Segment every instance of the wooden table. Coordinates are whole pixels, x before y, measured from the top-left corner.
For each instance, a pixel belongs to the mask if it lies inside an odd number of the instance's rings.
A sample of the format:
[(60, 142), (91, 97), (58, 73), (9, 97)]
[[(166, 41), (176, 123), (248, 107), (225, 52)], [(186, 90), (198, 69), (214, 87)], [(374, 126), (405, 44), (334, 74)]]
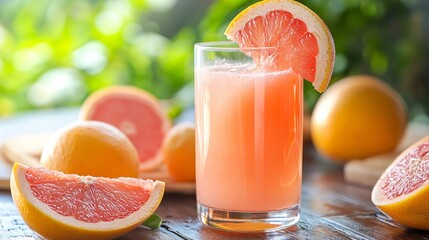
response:
[[(149, 230), (142, 227), (131, 232), (119, 239), (152, 239), (156, 240), (171, 239), (200, 239), (207, 240), (230, 239), (338, 239), (429, 239), (429, 232), (406, 229), (397, 224), (381, 213), (376, 208), (371, 202), (370, 197), (371, 189), (351, 185), (344, 182), (341, 166), (332, 164), (324, 160), (314, 149), (311, 145), (306, 145), (304, 153), (304, 163), (301, 219), (296, 226), (285, 230), (269, 233), (254, 233), (244, 234), (224, 232), (204, 227), (198, 221), (196, 215), (196, 203), (194, 195), (174, 194), (166, 194), (157, 212), (164, 220), (159, 230)], [(0, 191), (0, 239), (39, 239), (35, 233), (28, 229), (16, 210), (8, 191)]]

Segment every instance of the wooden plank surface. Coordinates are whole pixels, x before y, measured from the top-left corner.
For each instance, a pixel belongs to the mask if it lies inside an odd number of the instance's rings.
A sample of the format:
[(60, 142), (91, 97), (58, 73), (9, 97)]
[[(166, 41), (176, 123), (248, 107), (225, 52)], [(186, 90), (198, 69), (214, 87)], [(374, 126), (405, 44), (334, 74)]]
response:
[(4, 159), (2, 155), (0, 153), (0, 189), (9, 189), (10, 176), (11, 172), (11, 168), (12, 168), (11, 164), (5, 160)]
[[(120, 239), (128, 239), (132, 240), (145, 239), (202, 239), (206, 240), (229, 239), (235, 240), (244, 239), (382, 239), (429, 239), (429, 232), (406, 229), (395, 223), (378, 211), (372, 204), (370, 200), (370, 189), (347, 184), (343, 180), (342, 167), (328, 163), (319, 158), (317, 154), (311, 146), (306, 146), (304, 158), (304, 172), (301, 219), (296, 226), (285, 230), (269, 233), (251, 233), (245, 234), (224, 232), (204, 227), (199, 222), (196, 214), (196, 201), (194, 195), (169, 193), (166, 194), (157, 212), (164, 220), (160, 229), (152, 231), (142, 227), (130, 232)], [(10, 195), (7, 191), (1, 191), (0, 196), (0, 207), (1, 225), (6, 223), (7, 227), (0, 228), (0, 236), (28, 237), (36, 239), (36, 235), (24, 225), (12, 203)], [(8, 212), (8, 217), (3, 216), (2, 212)]]

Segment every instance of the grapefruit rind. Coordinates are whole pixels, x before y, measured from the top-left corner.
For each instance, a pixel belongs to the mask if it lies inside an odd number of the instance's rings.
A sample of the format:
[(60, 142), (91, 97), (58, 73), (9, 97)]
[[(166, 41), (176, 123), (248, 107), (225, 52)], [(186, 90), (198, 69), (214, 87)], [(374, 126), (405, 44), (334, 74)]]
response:
[[(102, 101), (107, 97), (118, 97), (124, 99), (132, 99), (136, 101), (140, 101), (144, 103), (149, 105), (155, 112), (158, 117), (162, 120), (162, 125), (161, 129), (164, 138), (171, 126), (171, 123), (163, 111), (157, 98), (150, 94), (142, 90), (135, 87), (129, 86), (113, 86), (111, 87), (104, 88), (95, 92), (88, 97), (83, 104), (79, 113), (79, 119), (84, 120), (94, 120), (93, 115), (95, 110)], [(155, 156), (149, 159), (145, 159), (144, 162), (140, 161), (140, 171), (148, 171), (157, 169), (161, 167), (162, 165), (161, 146), (160, 146)]]
[[(319, 52), (316, 58), (316, 70), (314, 79), (312, 83), (315, 89), (319, 92), (325, 91), (329, 84), (332, 74), (335, 61), (335, 47), (333, 38), (327, 26), (319, 16), (306, 6), (298, 2), (291, 0), (265, 0), (252, 5), (237, 15), (230, 23), (225, 32), (226, 37), (233, 41), (236, 33), (243, 28), (247, 22), (259, 16), (265, 16), (268, 12), (275, 11), (286, 11), (291, 13), (293, 17), (301, 20), (306, 24), (308, 31), (316, 37), (318, 46)], [(259, 46), (262, 47), (271, 47), (269, 46)]]
[(412, 149), (422, 144), (429, 143), (429, 136), (427, 136), (406, 149), (395, 159), (383, 173), (373, 188), (371, 195), (371, 199), (374, 205), (381, 211), (397, 222), (407, 227), (423, 230), (429, 230), (429, 221), (427, 221), (429, 217), (429, 204), (426, 203), (429, 201), (429, 181), (428, 179), (421, 185), (413, 191), (411, 192), (389, 200), (382, 192), (381, 188), (385, 181), (389, 173)]
[(390, 217), (397, 222), (407, 227), (423, 230), (429, 230), (429, 224), (428, 220), (429, 216), (429, 207), (427, 203), (429, 196), (429, 187), (427, 183), (426, 183), (414, 192), (407, 195), (402, 196), (396, 199), (384, 201), (379, 199), (375, 200), (373, 195), (373, 202), (377, 207), (382, 212)]
[(321, 95), (313, 109), (311, 117), (311, 135), (313, 144), (317, 151), (331, 161), (339, 163), (344, 163), (356, 159), (362, 159), (377, 155), (394, 151), (403, 137), (407, 126), (407, 111), (405, 103), (401, 95), (386, 83), (375, 77), (367, 75), (354, 75), (341, 79), (333, 84)]
[(160, 181), (154, 181), (153, 184), (147, 184), (152, 186), (150, 197), (144, 205), (137, 211), (124, 218), (115, 220), (110, 222), (106, 222), (90, 223), (77, 220), (71, 216), (64, 216), (53, 210), (33, 195), (25, 175), (27, 167), (15, 162), (13, 167), (10, 186), (13, 200), (17, 208), (27, 225), (36, 232), (42, 236), (49, 239), (112, 239), (120, 236), (134, 229), (141, 224), (155, 212), (161, 201), (164, 193), (165, 183)]
[(163, 148), (162, 146), (163, 157), (164, 163), (169, 173), (174, 180), (180, 182), (195, 182), (195, 128), (194, 124), (188, 123), (186, 122), (175, 125), (169, 132), (165, 138)]
[[(139, 163), (137, 152), (129, 139), (117, 128), (107, 123), (96, 121), (77, 121), (58, 130), (49, 138), (43, 149), (40, 159), (41, 166), (50, 169), (60, 171), (66, 173), (72, 173), (80, 175), (85, 175), (109, 177), (113, 178), (118, 177), (138, 177), (139, 173), (138, 169)], [(111, 157), (106, 158), (106, 155), (102, 156), (101, 151), (108, 151)], [(100, 167), (100, 164), (109, 164), (109, 169)], [(83, 149), (92, 144), (91, 153), (87, 149)], [(85, 154), (83, 158), (82, 153)]]

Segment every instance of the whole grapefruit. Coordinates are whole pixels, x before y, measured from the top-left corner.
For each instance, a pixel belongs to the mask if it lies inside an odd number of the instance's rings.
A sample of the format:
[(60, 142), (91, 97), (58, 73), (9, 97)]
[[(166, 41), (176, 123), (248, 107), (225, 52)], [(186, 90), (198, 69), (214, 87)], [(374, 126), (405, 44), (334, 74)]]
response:
[(176, 125), (170, 130), (165, 138), (164, 143), (162, 149), (163, 154), (162, 154), (164, 163), (166, 166), (168, 171), (175, 181), (195, 182), (195, 128), (193, 124), (187, 123), (182, 123)]
[(392, 87), (380, 80), (374, 77), (365, 75), (357, 75), (348, 77), (337, 82), (330, 87), (319, 99), (314, 109), (311, 120), (311, 134), (314, 145), (320, 153), (335, 161), (343, 162), (354, 159), (360, 159), (393, 150), (403, 137), (407, 123), (407, 119), (406, 108), (403, 99)]
[(63, 172), (69, 174), (75, 174), (102, 177), (138, 177), (139, 171), (139, 160), (136, 149), (127, 137), (117, 128), (107, 123), (95, 121), (80, 121), (68, 125), (58, 130), (48, 141), (44, 148), (41, 158), (41, 165), (46, 168)]

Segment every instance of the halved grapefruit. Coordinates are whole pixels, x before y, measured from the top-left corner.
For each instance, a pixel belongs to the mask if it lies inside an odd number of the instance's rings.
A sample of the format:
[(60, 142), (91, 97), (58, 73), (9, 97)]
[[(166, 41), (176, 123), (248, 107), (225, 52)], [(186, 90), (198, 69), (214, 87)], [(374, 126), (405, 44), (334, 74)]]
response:
[(397, 222), (407, 227), (423, 230), (429, 230), (429, 139), (429, 135), (414, 144), (401, 153), (384, 172), (372, 190), (372, 194), (371, 198), (373, 203), (383, 212)]
[(80, 176), (73, 174), (65, 174), (58, 171), (41, 168), (30, 168), (15, 162), (12, 173), (10, 186), (14, 203), (27, 225), (36, 232), (47, 239), (112, 239), (120, 236), (132, 230), (144, 222), (156, 210), (162, 199), (165, 186), (164, 182), (131, 178), (118, 178), (114, 179), (101, 177)]
[[(317, 91), (322, 92), (327, 88), (331, 78), (335, 60), (335, 48), (332, 36), (328, 28), (321, 18), (311, 10), (302, 4), (292, 0), (266, 0), (254, 4), (249, 7), (236, 16), (230, 23), (225, 32), (227, 38), (237, 43), (243, 51), (252, 57), (257, 65), (266, 69), (283, 70), (290, 68), (307, 80), (311, 82)], [(266, 48), (268, 51), (253, 51), (252, 48)]]
[(152, 170), (162, 166), (161, 149), (164, 137), (170, 127), (170, 123), (167, 116), (163, 111), (157, 99), (150, 94), (138, 88), (129, 86), (112, 86), (97, 91), (88, 97), (81, 107), (79, 118), (83, 120), (94, 120), (106, 122), (119, 128), (131, 141), (137, 150), (139, 157), (141, 170)]

